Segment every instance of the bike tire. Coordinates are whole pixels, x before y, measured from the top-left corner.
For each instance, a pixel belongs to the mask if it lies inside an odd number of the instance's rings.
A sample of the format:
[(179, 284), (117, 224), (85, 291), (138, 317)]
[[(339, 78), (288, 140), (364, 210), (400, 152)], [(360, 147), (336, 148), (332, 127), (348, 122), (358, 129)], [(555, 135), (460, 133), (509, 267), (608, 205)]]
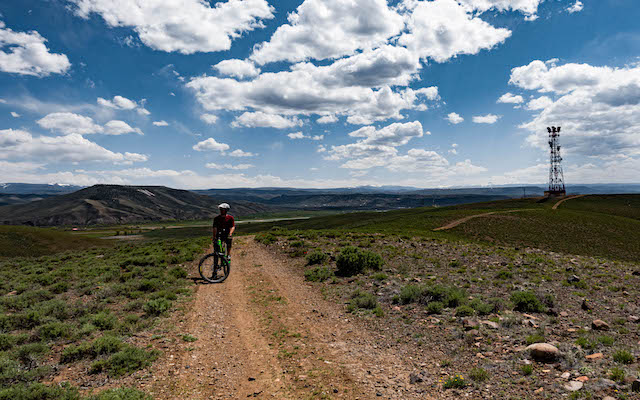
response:
[(211, 267), (214, 262), (216, 254), (215, 253), (211, 253), (206, 255), (200, 260), (199, 265), (199, 272), (202, 279), (210, 283), (220, 283), (225, 281), (229, 275), (230, 271), (230, 264), (226, 258), (222, 257), (220, 261), (222, 269), (222, 274), (214, 276), (213, 278), (212, 273), (213, 269)]

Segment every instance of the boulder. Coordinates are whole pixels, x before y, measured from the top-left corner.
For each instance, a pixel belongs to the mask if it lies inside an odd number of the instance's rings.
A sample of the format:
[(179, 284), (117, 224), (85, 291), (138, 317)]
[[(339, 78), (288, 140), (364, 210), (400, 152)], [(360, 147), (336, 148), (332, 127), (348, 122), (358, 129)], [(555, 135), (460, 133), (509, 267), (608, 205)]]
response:
[(600, 331), (610, 330), (610, 325), (604, 321), (599, 319), (592, 321), (592, 328), (595, 330), (602, 330)]
[(628, 316), (628, 321), (634, 323), (640, 323), (640, 317), (636, 316)]
[(599, 360), (604, 358), (604, 357), (603, 353), (593, 353), (595, 354), (587, 355), (586, 358), (589, 361), (594, 361)]
[(564, 385), (564, 388), (569, 391), (574, 392), (579, 390), (583, 388), (584, 384), (582, 382), (573, 380), (575, 381), (571, 381)]
[(482, 320), (484, 321), (480, 321), (481, 324), (488, 327), (492, 329), (498, 329), (499, 327), (499, 325), (495, 322), (487, 320)]
[(546, 343), (536, 343), (527, 347), (526, 349), (534, 360), (539, 361), (545, 362), (554, 361), (560, 357), (560, 352), (558, 348), (550, 344)]
[(591, 305), (587, 299), (583, 299), (581, 306), (582, 309), (586, 311), (591, 310), (593, 310), (592, 309)]
[(640, 392), (640, 379), (637, 379), (633, 381), (632, 384), (631, 389), (632, 387), (632, 392)]

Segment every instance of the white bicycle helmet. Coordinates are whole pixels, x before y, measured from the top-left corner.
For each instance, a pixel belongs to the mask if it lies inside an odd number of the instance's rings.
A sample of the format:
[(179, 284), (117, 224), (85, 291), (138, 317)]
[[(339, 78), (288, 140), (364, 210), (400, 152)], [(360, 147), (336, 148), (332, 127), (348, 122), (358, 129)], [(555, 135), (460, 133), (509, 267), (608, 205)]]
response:
[(230, 208), (229, 204), (227, 203), (222, 203), (217, 207), (220, 209), (225, 209), (229, 210)]

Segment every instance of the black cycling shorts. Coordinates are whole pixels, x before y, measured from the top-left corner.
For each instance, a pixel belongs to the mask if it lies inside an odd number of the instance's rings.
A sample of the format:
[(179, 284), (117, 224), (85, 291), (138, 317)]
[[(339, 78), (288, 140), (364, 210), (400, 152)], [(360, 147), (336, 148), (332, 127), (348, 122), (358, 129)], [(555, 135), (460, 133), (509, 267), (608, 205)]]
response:
[[(220, 237), (220, 240), (226, 243), (227, 248), (227, 252), (229, 252), (231, 250), (232, 244), (233, 239), (230, 237)], [(216, 251), (219, 251), (221, 249), (216, 249)], [(217, 247), (217, 240), (216, 242), (215, 241)]]

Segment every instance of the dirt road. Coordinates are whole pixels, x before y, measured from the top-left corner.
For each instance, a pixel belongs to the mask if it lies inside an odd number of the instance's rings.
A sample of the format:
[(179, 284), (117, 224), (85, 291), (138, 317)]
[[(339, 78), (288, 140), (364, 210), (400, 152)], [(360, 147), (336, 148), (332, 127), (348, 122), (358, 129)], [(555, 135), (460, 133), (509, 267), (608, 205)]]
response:
[(584, 194), (582, 195), (575, 195), (566, 197), (554, 204), (555, 205), (551, 208), (554, 210), (555, 210), (564, 202), (569, 200), (578, 198), (583, 197), (588, 195)]
[(433, 231), (438, 231), (451, 229), (468, 221), (472, 219), (501, 213), (510, 213), (524, 211), (530, 211), (526, 209), (515, 209), (517, 210), (502, 211), (498, 211), (490, 212), (479, 214), (469, 216), (453, 221), (446, 225), (433, 229)]
[[(223, 284), (198, 286), (192, 306), (187, 312), (181, 329), (199, 340), (182, 346), (182, 350), (166, 356), (154, 366), (155, 383), (147, 387), (157, 399), (232, 399), (252, 397), (274, 399), (304, 399), (327, 398), (363, 399), (380, 398), (395, 399), (430, 398), (424, 393), (418, 393), (409, 386), (409, 374), (415, 367), (414, 360), (402, 359), (393, 349), (379, 344), (379, 334), (370, 331), (352, 315), (345, 313), (343, 306), (326, 300), (317, 288), (304, 281), (300, 262), (284, 256), (275, 255), (249, 237), (236, 238), (230, 278)], [(198, 275), (194, 268), (192, 276)]]

